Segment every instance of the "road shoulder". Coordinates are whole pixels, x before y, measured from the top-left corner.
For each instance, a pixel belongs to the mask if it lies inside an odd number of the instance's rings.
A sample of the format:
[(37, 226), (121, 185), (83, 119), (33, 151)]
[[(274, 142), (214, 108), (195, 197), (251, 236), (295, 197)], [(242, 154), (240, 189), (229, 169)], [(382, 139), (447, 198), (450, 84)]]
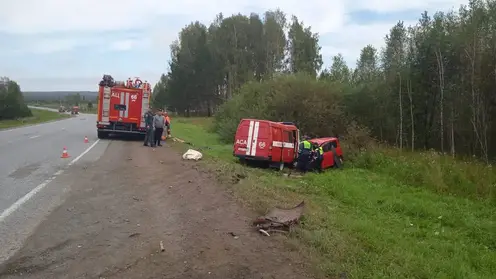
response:
[[(72, 172), (65, 173), (66, 179), (74, 180), (69, 197), (38, 228), (18, 253), (0, 268), (0, 278), (202, 278), (312, 278), (304, 272), (305, 263), (295, 251), (287, 251), (277, 238), (265, 238), (252, 230), (249, 225), (254, 215), (240, 207), (223, 188), (217, 186), (214, 176), (198, 167), (196, 163), (182, 161), (179, 154), (167, 146), (153, 150), (135, 142), (113, 141), (99, 161), (83, 169), (77, 168)], [(160, 252), (160, 242), (164, 245), (165, 251)]]

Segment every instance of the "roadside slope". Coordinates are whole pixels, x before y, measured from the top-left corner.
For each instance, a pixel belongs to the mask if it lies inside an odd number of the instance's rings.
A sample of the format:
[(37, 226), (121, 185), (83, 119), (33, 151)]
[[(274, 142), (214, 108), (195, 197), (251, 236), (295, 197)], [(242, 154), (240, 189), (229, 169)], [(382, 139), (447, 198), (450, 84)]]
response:
[(29, 117), (12, 120), (4, 120), (0, 121), (0, 130), (15, 128), (25, 126), (38, 124), (46, 122), (50, 122), (65, 119), (71, 116), (68, 114), (63, 114), (59, 113), (55, 110), (51, 110), (40, 108), (30, 107), (33, 116)]
[[(496, 244), (494, 236), (496, 229), (496, 207), (490, 196), (494, 191), (494, 170), (484, 165), (454, 160), (448, 156), (444, 157), (432, 152), (418, 153), (401, 152), (396, 156), (394, 150), (377, 149), (359, 153), (345, 147), (345, 167), (340, 170), (328, 170), (321, 174), (309, 173), (302, 177), (284, 177), (277, 171), (244, 167), (232, 156), (232, 145), (219, 142), (219, 136), (210, 132), (212, 118), (176, 118), (172, 119), (173, 134), (189, 143), (189, 147), (203, 151), (206, 167), (215, 170), (220, 178), (230, 184), (240, 176), (245, 178), (231, 186), (233, 194), (260, 213), (274, 205), (293, 205), (305, 199), (306, 207), (304, 220), (288, 240), (296, 242), (301, 250), (307, 248), (316, 268), (333, 278), (345, 273), (350, 278), (493, 278), (496, 273)], [(469, 196), (469, 192), (488, 193), (479, 197)]]
[[(222, 188), (217, 186), (210, 174), (198, 170), (195, 163), (183, 162), (179, 154), (166, 146), (155, 150), (142, 147), (140, 143), (112, 141), (101, 160), (85, 168), (79, 168), (63, 175), (67, 182), (72, 181), (71, 194), (63, 205), (56, 209), (41, 225), (20, 251), (0, 268), (0, 278), (188, 278), (313, 278), (303, 273), (302, 260), (296, 253), (284, 250), (276, 237), (265, 238), (249, 228), (249, 223), (254, 216), (240, 208)], [(165, 245), (165, 252), (160, 252), (160, 240)]]

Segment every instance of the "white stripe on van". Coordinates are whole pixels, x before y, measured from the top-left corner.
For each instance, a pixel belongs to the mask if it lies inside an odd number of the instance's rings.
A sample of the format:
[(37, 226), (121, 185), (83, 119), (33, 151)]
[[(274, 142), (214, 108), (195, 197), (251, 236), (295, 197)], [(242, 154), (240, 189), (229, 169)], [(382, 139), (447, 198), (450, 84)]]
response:
[(273, 141), (273, 146), (276, 147), (293, 148), (295, 147), (294, 143), (290, 143), (278, 141)]
[(254, 121), (250, 121), (249, 129), (248, 133), (247, 146), (246, 151), (246, 155), (250, 155), (251, 148), (252, 144), (252, 137)]
[(260, 122), (258, 120), (255, 124), (253, 144), (251, 148), (251, 156), (256, 156), (257, 146), (258, 137), (259, 131), (259, 126)]

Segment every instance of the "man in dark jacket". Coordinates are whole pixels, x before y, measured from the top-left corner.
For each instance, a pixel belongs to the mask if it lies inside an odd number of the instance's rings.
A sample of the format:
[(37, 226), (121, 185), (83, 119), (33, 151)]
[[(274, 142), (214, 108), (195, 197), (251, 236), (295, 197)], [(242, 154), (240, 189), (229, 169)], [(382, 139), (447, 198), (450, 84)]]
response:
[(155, 147), (154, 132), (155, 129), (154, 124), (154, 115), (150, 107), (144, 115), (144, 117), (146, 128), (146, 132), (144, 142), (144, 146), (148, 146)]
[(165, 123), (165, 119), (163, 115), (161, 110), (159, 110), (155, 115), (153, 119), (153, 124), (155, 128), (154, 135), (155, 137), (154, 142), (156, 146), (162, 146), (161, 141), (161, 140), (163, 134)]

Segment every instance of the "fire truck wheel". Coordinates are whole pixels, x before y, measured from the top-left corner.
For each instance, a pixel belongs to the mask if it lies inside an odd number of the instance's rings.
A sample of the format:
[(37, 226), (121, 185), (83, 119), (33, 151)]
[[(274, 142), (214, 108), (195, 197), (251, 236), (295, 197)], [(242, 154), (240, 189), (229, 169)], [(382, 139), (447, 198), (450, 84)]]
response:
[(108, 133), (107, 132), (99, 131), (97, 133), (97, 137), (100, 139), (106, 139), (108, 137)]

